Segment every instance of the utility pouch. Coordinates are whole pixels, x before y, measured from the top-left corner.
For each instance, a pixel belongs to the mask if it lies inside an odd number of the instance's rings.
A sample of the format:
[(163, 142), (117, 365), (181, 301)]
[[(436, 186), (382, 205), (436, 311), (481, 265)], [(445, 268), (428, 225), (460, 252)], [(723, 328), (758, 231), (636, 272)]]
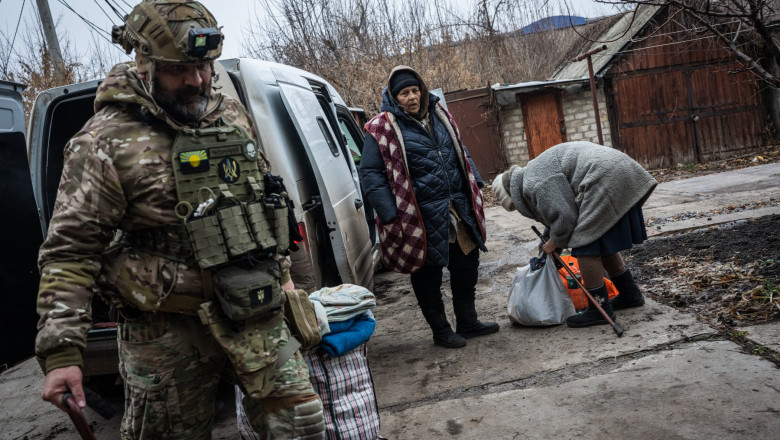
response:
[(221, 207), (216, 210), (218, 216), (228, 253), (233, 257), (237, 257), (257, 248), (257, 246), (247, 224), (241, 204), (236, 201), (235, 204)]
[(273, 229), (273, 233), (276, 238), (277, 244), (276, 250), (281, 253), (288, 250), (290, 246), (290, 233), (288, 217), (288, 207), (285, 199), (286, 193), (282, 193), (282, 195), (278, 195), (274, 194), (266, 197), (265, 210), (268, 219)]
[(245, 205), (246, 214), (253, 237), (259, 248), (266, 250), (275, 250), (277, 243), (275, 239), (266, 215), (264, 202), (254, 201)]
[(283, 314), (279, 313), (270, 315), (265, 319), (258, 319), (246, 321), (240, 329), (223, 313), (213, 300), (202, 304), (198, 313), (202, 323), (207, 326), (212, 335), (227, 355), (240, 381), (248, 394), (259, 399), (266, 396), (273, 390), (276, 369), (275, 363), (278, 355), (278, 348), (287, 342), (282, 340), (290, 334), (284, 330)]
[(321, 342), (322, 338), (320, 333), (314, 306), (305, 290), (298, 289), (296, 290), (285, 290), (286, 301), (284, 307), (284, 315), (292, 334), (301, 344), (301, 349), (304, 350), (312, 348)]
[(228, 261), (228, 255), (218, 218), (215, 214), (205, 216), (192, 218), (187, 220), (185, 224), (190, 236), (192, 246), (197, 262), (201, 269), (207, 269), (224, 263)]
[(212, 277), (214, 290), (224, 313), (231, 320), (237, 322), (253, 319), (261, 318), (279, 309), (281, 305), (282, 292), (280, 282), (280, 271), (278, 263), (272, 259), (265, 259), (250, 267), (234, 264), (214, 270)]
[(290, 248), (290, 229), (288, 213), (287, 193), (283, 181), (282, 177), (273, 175), (269, 172), (265, 174), (263, 179), (265, 191), (265, 196), (263, 199), (265, 203), (265, 210), (268, 220), (271, 225), (274, 236), (277, 242), (276, 251), (282, 253), (286, 251)]

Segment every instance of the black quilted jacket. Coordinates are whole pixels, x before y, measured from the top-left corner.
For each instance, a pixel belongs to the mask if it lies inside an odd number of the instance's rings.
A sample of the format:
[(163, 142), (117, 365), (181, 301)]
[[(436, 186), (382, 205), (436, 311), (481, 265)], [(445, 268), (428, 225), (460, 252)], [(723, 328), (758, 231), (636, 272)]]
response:
[[(430, 134), (422, 124), (405, 113), (385, 88), (382, 93), (383, 99), (381, 111), (387, 111), (395, 115), (402, 134), (410, 176), (418, 205), (422, 214), (426, 232), (427, 254), (425, 265), (446, 266), (448, 262), (449, 236), (449, 205), (452, 200), (457, 212), (466, 224), (472, 238), (482, 251), (486, 251), (471, 205), (468, 182), (458, 160), (456, 149), (444, 123), (435, 116), (431, 117), (432, 129)], [(396, 206), (386, 177), (384, 164), (376, 140), (366, 133), (360, 167), (360, 179), (366, 195), (382, 221), (386, 224), (396, 218)], [(429, 93), (429, 114), (433, 114), (439, 98)], [(483, 187), (483, 183), (475, 166), (470, 162), (479, 186)]]

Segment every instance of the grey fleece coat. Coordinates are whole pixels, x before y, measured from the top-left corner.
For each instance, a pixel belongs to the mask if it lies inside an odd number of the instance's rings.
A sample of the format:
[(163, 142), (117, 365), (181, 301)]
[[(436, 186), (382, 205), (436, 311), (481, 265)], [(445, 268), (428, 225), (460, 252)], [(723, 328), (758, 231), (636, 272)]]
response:
[(553, 146), (529, 162), (526, 167), (513, 167), (507, 179), (501, 180), (516, 208), (522, 215), (538, 221), (550, 229), (550, 238), (558, 247), (569, 248), (580, 247), (596, 241), (613, 226), (637, 203), (644, 203), (657, 185), (657, 181), (638, 163), (625, 154), (615, 149), (588, 142), (569, 142)]

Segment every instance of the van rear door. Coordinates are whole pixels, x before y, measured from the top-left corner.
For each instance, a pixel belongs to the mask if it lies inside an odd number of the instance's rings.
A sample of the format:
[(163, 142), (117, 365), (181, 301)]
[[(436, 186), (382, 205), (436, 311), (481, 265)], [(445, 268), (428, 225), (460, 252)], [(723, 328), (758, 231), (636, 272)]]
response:
[(347, 150), (341, 148), (341, 130), (338, 126), (333, 127), (323, 110), (317, 97), (311, 88), (279, 80), (279, 85), (283, 101), (301, 138), (307, 146), (306, 151), (312, 166), (320, 191), (336, 265), (342, 275), (342, 282), (356, 284), (371, 288), (373, 276), (372, 244), (365, 218), (363, 202), (352, 178), (343, 178), (353, 174), (354, 162)]
[(4, 366), (12, 366), (33, 354), (37, 317), (34, 299), (37, 295), (39, 276), (37, 266), (37, 253), (43, 238), (38, 223), (26, 150), (24, 114), (22, 98), (23, 85), (0, 80), (0, 162), (4, 169), (0, 176), (0, 204), (2, 211), (0, 226), (3, 236), (0, 249), (0, 310), (5, 311), (0, 330), (0, 372)]

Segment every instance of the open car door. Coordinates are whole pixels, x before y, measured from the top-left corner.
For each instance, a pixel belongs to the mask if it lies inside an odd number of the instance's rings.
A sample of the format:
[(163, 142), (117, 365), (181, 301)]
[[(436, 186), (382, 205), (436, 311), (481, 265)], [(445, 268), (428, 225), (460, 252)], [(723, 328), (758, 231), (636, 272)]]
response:
[[(346, 148), (338, 124), (334, 128), (335, 115), (327, 116), (323, 110), (322, 104), (312, 89), (296, 84), (285, 82), (278, 78), (282, 99), (304, 145), (320, 189), (322, 202), (336, 265), (342, 275), (342, 282), (357, 284), (370, 288), (371, 278), (362, 279), (360, 274), (371, 276), (373, 271), (365, 269), (372, 264), (371, 253), (372, 249), (368, 228), (364, 220), (365, 216), (363, 202), (353, 180), (333, 177), (353, 174), (354, 167), (353, 159)], [(360, 215), (354, 215), (356, 209)]]
[(0, 80), (0, 161), (3, 165), (3, 171), (0, 175), (0, 204), (2, 211), (0, 218), (0, 229), (4, 235), (0, 252), (0, 310), (5, 311), (0, 330), (0, 365), (12, 366), (33, 354), (37, 317), (35, 305), (39, 281), (37, 258), (42, 239), (29, 169), (24, 129), (24, 113), (21, 94), (23, 85)]

